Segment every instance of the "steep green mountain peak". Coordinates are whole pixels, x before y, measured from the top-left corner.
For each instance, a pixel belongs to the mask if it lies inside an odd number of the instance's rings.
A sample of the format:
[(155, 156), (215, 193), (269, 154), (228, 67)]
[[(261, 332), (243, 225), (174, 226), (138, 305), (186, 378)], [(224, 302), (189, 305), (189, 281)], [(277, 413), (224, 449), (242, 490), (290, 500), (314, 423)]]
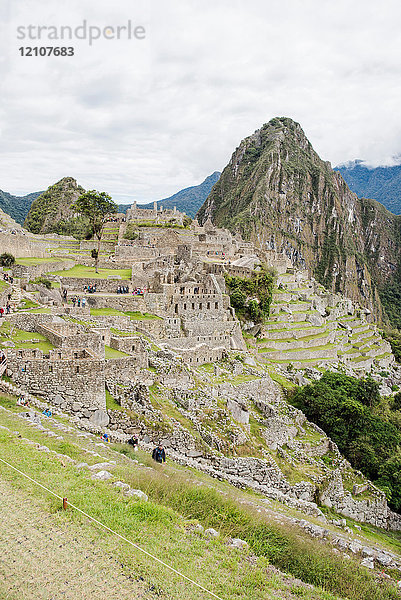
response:
[(299, 124), (286, 116), (271, 120), (240, 143), (198, 214), (198, 219), (203, 223), (210, 217), (215, 225), (237, 231), (266, 251), (284, 253), (300, 268), (304, 268), (328, 289), (343, 292), (375, 314), (378, 319), (382, 318), (382, 308), (378, 294), (395, 276), (400, 257), (399, 231), (400, 221), (375, 200), (361, 200), (349, 189), (341, 175), (332, 170), (330, 163), (320, 159)]
[(74, 215), (71, 206), (76, 200), (85, 190), (77, 182), (73, 177), (64, 177), (36, 198), (32, 204), (24, 224), (25, 228), (34, 233), (47, 233), (51, 232), (71, 234), (75, 233), (77, 224), (74, 220)]

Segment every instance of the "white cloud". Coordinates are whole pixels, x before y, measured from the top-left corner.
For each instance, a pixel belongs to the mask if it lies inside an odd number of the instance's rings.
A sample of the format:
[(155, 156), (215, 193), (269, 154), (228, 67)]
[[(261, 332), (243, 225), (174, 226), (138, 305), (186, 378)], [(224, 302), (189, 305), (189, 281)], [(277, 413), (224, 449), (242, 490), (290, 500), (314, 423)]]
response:
[[(372, 164), (390, 164), (393, 156), (401, 154), (401, 123), (398, 116), (401, 97), (400, 65), (401, 45), (398, 29), (401, 15), (401, 5), (393, 0), (385, 0), (379, 6), (372, 0), (326, 2), (321, 0), (220, 0), (216, 3), (193, 0), (122, 0), (112, 4), (107, 0), (70, 1), (64, 5), (46, 0), (3, 1), (0, 14), (7, 32), (1, 43), (0, 78), (2, 85), (0, 108), (1, 188), (16, 194), (45, 188), (67, 174), (76, 177), (83, 186), (105, 190), (121, 201), (145, 201), (170, 195), (182, 187), (197, 183), (213, 171), (224, 167), (238, 142), (274, 116), (289, 116), (300, 122), (321, 157), (335, 164), (360, 157)], [(97, 41), (90, 47), (84, 42), (75, 42), (75, 58), (20, 57), (15, 32), (17, 25), (79, 25), (85, 19), (92, 25), (124, 25), (128, 19), (147, 28), (145, 41)]]

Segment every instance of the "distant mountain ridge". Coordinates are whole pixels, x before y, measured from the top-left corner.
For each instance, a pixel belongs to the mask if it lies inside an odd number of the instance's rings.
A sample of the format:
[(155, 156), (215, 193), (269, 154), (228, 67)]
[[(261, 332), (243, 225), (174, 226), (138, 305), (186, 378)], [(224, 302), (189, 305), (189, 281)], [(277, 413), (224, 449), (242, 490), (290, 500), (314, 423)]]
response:
[(366, 166), (362, 160), (356, 160), (333, 168), (341, 174), (351, 190), (359, 197), (370, 198), (377, 200), (382, 204), (391, 212), (397, 215), (401, 215), (401, 165), (372, 167)]
[[(220, 177), (220, 172), (216, 171), (210, 175), (200, 184), (186, 188), (167, 198), (157, 201), (158, 207), (162, 206), (167, 209), (172, 209), (175, 205), (178, 210), (187, 214), (189, 217), (194, 218), (196, 214), (208, 196), (211, 190)], [(119, 212), (126, 212), (130, 205), (119, 205)], [(140, 208), (153, 208), (153, 202), (144, 205), (140, 204)]]
[[(81, 194), (85, 190), (71, 177), (66, 177), (44, 191), (33, 192), (23, 196), (16, 196), (0, 190), (0, 209), (10, 216), (18, 223), (36, 233), (44, 233), (52, 231), (69, 234), (74, 232), (66, 230), (65, 221), (71, 219), (72, 215), (70, 208), (72, 195), (75, 199), (77, 189)], [(176, 206), (178, 210), (184, 212), (193, 218), (206, 199), (214, 185), (220, 177), (220, 173), (216, 171), (207, 177), (201, 184), (186, 188), (167, 198), (157, 201), (157, 205), (170, 209)], [(126, 212), (130, 205), (119, 204), (118, 208), (119, 212)], [(153, 202), (140, 206), (144, 208), (153, 208)]]
[(0, 208), (17, 222), (22, 225), (23, 224), (32, 204), (36, 198), (42, 194), (42, 191), (30, 193), (24, 196), (16, 196), (4, 191), (0, 190)]

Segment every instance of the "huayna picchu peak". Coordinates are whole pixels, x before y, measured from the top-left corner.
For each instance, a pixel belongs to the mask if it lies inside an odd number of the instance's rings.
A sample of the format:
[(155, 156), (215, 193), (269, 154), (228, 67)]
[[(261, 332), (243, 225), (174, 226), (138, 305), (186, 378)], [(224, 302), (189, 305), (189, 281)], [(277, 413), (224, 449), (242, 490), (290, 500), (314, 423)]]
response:
[(389, 212), (378, 201), (358, 198), (348, 187), (341, 175), (332, 169), (330, 163), (322, 160), (314, 150), (299, 124), (288, 118), (282, 117), (272, 119), (240, 143), (198, 214), (199, 221), (204, 222), (210, 217), (216, 226), (229, 228), (232, 232), (240, 232), (246, 239), (251, 240), (262, 250), (272, 250), (285, 253), (299, 267), (304, 268), (329, 290), (343, 292), (367, 308), (379, 319), (394, 317), (394, 310), (383, 311), (389, 304), (389, 295), (400, 279), (400, 218)]

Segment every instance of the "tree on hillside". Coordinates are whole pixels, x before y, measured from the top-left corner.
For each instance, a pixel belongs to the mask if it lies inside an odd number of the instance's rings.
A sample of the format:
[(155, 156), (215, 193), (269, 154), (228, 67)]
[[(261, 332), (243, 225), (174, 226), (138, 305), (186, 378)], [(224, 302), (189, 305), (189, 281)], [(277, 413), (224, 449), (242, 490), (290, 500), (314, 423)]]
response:
[(117, 205), (113, 202), (111, 197), (105, 192), (99, 192), (95, 190), (89, 190), (80, 196), (71, 207), (74, 210), (88, 217), (89, 219), (93, 235), (98, 241), (98, 245), (96, 253), (92, 253), (92, 255), (95, 259), (95, 268), (97, 274), (98, 272), (98, 265), (100, 253), (100, 246), (102, 235), (103, 227), (109, 215), (117, 212)]
[(9, 267), (13, 265), (15, 262), (15, 256), (10, 253), (4, 252), (6, 253), (1, 254), (0, 257), (0, 265), (3, 266)]

